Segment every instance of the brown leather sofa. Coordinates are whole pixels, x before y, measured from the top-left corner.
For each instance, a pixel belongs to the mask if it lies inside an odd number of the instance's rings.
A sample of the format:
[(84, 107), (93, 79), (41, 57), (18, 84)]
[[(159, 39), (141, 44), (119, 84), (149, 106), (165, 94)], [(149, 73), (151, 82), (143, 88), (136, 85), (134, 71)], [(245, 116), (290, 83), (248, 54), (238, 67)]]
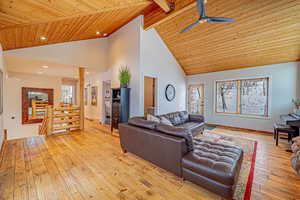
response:
[[(232, 198), (233, 196), (241, 165), (243, 156), (243, 152), (241, 148), (237, 147), (193, 138), (193, 130), (178, 124), (175, 126), (170, 126), (149, 121), (142, 118), (131, 118), (127, 124), (119, 124), (120, 141), (122, 149), (126, 152), (132, 153), (142, 158), (155, 164), (160, 167), (203, 187), (228, 199)], [(190, 115), (182, 121), (183, 123), (200, 121), (197, 123), (203, 123), (203, 117)], [(170, 122), (174, 123), (174, 120)]]

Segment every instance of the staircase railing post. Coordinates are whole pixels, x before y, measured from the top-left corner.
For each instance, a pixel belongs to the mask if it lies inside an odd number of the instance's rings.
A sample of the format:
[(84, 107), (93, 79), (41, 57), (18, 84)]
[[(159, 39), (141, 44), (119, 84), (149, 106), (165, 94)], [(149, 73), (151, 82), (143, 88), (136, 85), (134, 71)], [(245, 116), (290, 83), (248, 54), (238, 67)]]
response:
[(47, 110), (48, 118), (47, 123), (48, 121), (47, 126), (47, 135), (51, 135), (53, 131), (53, 106), (51, 105), (49, 106), (47, 106)]

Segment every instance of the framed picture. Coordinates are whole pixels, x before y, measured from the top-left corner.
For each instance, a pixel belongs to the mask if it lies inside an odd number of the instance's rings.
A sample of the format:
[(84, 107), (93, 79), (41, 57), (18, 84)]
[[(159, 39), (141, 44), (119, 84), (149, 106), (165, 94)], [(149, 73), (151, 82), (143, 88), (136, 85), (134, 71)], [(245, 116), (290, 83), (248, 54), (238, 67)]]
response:
[(22, 124), (26, 124), (41, 123), (43, 120), (48, 105), (53, 105), (54, 99), (54, 91), (53, 89), (41, 88), (34, 88), (22, 87)]
[(91, 105), (96, 106), (97, 106), (97, 97), (98, 87), (97, 86), (93, 86), (92, 88), (91, 86)]
[(85, 88), (84, 91), (84, 105), (87, 105), (88, 103), (88, 88)]
[(3, 112), (3, 73), (0, 69), (0, 114), (4, 113)]

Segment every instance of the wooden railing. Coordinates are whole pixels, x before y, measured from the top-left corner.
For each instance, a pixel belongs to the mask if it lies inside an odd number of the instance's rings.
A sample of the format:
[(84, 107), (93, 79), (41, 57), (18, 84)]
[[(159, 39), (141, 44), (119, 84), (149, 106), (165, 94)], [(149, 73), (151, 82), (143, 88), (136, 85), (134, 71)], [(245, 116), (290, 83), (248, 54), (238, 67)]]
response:
[(40, 100), (32, 100), (32, 118), (35, 119), (39, 118), (41, 119), (44, 115), (48, 105), (48, 101)]
[(42, 135), (49, 135), (57, 133), (73, 131), (74, 130), (80, 129), (81, 125), (80, 112), (80, 108), (81, 107), (68, 105), (69, 106), (62, 106), (55, 108), (52, 107), (54, 106), (47, 106), (47, 110), (46, 110), (44, 118), (40, 127), (39, 128), (39, 134)]

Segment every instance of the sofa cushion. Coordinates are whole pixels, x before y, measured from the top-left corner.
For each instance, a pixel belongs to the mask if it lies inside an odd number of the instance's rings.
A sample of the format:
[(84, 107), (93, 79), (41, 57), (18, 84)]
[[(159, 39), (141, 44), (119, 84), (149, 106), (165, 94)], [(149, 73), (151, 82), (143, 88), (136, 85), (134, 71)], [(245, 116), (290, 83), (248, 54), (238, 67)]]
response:
[(160, 118), (150, 114), (147, 114), (147, 121), (150, 121), (160, 123)]
[(184, 138), (186, 142), (188, 152), (189, 151), (193, 151), (193, 137), (191, 131), (187, 129), (171, 126), (163, 124), (158, 124), (155, 129), (163, 133), (179, 137)]
[(221, 183), (225, 185), (234, 185), (236, 181), (239, 171), (241, 165), (243, 152), (241, 148), (236, 146), (229, 145), (223, 144), (198, 139), (194, 139), (194, 151), (190, 153), (183, 157), (182, 163), (182, 167), (188, 169), (193, 172), (200, 175), (208, 178), (214, 181)]
[(180, 112), (172, 112), (174, 113), (170, 113), (159, 116), (160, 117), (164, 117), (170, 120), (173, 125), (176, 126), (185, 122), (186, 120), (185, 115)]
[(151, 129), (155, 129), (155, 127), (156, 127), (158, 123), (157, 122), (149, 121), (146, 120), (142, 117), (133, 117), (135, 118), (131, 118), (128, 120), (128, 124), (144, 128)]
[(204, 131), (204, 123), (202, 122), (203, 123), (195, 122), (188, 122), (181, 124), (175, 127), (178, 127), (190, 130), (191, 131), (193, 136), (196, 136)]
[(173, 126), (172, 122), (168, 119), (164, 117), (160, 117), (160, 121), (161, 123), (166, 125)]
[(180, 111), (180, 113), (179, 111), (182, 123), (184, 123), (188, 121), (189, 121), (189, 115), (187, 111)]

